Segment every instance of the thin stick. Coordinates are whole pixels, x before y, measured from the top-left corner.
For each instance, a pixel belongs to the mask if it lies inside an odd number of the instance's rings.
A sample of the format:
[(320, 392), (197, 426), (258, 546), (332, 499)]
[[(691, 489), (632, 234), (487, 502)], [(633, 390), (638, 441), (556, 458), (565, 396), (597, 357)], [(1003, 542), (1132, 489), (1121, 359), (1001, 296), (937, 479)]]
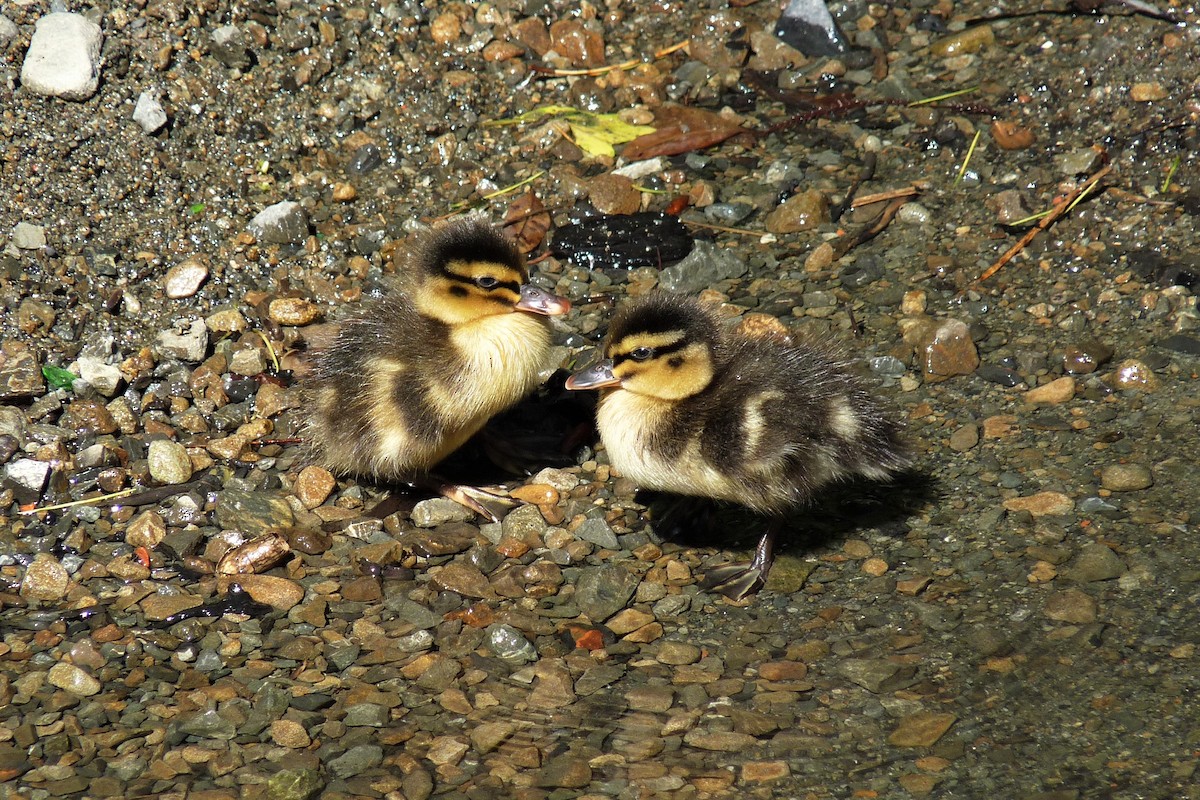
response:
[(766, 231), (761, 231), (723, 226), (686, 220), (680, 220), (686, 225), (703, 229), (735, 234), (761, 237), (767, 233)]
[(918, 189), (913, 186), (904, 188), (860, 196), (851, 203), (851, 208), (856, 208), (902, 197), (909, 197), (918, 195), (920, 193)]
[(636, 58), (615, 64), (592, 68), (570, 69), (558, 69), (535, 65), (531, 66), (531, 71), (553, 77), (592, 76), (597, 76), (616, 71), (628, 71), (647, 61), (657, 60), (687, 47), (689, 42), (684, 41), (656, 51), (650, 59)]
[(908, 104), (909, 107), (917, 107), (926, 104), (937, 102), (977, 91), (978, 87), (971, 87), (959, 90), (920, 100), (913, 101)]
[(99, 504), (112, 500), (126, 497), (140, 490), (137, 486), (112, 493), (79, 500), (46, 506), (26, 509), (22, 508), (18, 513), (23, 514), (33, 514), (58, 510), (75, 507)]
[(969, 163), (982, 133), (982, 129), (978, 129), (972, 141), (960, 170), (954, 182), (956, 184), (960, 182), (966, 173)]
[(1061, 200), (1041, 219), (1037, 225), (1031, 228), (1007, 251), (977, 279), (977, 283), (988, 279), (997, 272), (1031, 242), (1040, 232), (1044, 230), (1076, 204), (1081, 197), (1092, 189), (1112, 168), (1112, 164), (1106, 164), (1070, 194)]

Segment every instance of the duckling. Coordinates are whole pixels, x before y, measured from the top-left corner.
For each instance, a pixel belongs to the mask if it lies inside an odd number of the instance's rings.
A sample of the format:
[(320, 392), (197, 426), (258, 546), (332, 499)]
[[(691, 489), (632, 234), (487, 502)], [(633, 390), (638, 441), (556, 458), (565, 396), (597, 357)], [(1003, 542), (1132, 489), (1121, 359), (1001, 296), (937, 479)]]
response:
[(477, 216), (434, 227), (418, 238), (401, 271), (401, 281), (386, 294), (338, 324), (330, 344), (316, 351), (307, 383), (312, 409), (306, 432), (317, 460), (339, 474), (435, 486), (442, 493), (493, 519), (498, 516), (471, 495), (478, 490), (438, 483), (430, 471), (480, 430), (490, 418), (512, 406), (536, 389), (549, 356), (551, 341), (547, 317), (567, 313), (570, 301), (529, 284), (524, 258), (500, 231)]
[(703, 585), (737, 600), (762, 588), (773, 560), (775, 541), (787, 516), (803, 508), (818, 491), (834, 481), (859, 477), (883, 481), (910, 464), (898, 427), (845, 359), (831, 345), (728, 332), (714, 311), (689, 297), (657, 292), (625, 303), (614, 316), (604, 348), (604, 360), (571, 376), (568, 389), (602, 389), (595, 422), (611, 463), (624, 475), (645, 489), (739, 504), (771, 520), (749, 564), (731, 565), (709, 572)]

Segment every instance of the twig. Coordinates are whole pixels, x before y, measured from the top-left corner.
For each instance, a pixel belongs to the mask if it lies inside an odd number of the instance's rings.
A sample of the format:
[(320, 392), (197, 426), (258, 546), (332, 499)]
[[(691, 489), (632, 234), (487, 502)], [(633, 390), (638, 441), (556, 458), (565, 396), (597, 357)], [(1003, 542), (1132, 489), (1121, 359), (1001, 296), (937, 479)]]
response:
[(921, 192), (915, 186), (860, 196), (850, 204), (850, 208), (857, 208), (885, 201), (903, 197), (910, 197), (918, 195)]
[(266, 347), (276, 373), (278, 373), (280, 369), (280, 363), (272, 344), (266, 335), (260, 330), (255, 331), (259, 336)]
[(111, 493), (83, 499), (46, 506), (20, 509), (19, 513), (27, 515), (52, 511), (75, 507), (99, 504), (112, 500), (127, 497), (138, 491), (137, 486)]
[(960, 182), (966, 173), (970, 160), (973, 155), (982, 132), (982, 129), (978, 129), (971, 143), (959, 172), (954, 182), (956, 184)]
[(868, 241), (881, 232), (888, 226), (900, 208), (908, 202), (907, 195), (897, 197), (889, 202), (881, 212), (875, 221), (865, 226), (853, 235), (847, 235), (831, 243), (834, 253), (834, 260), (839, 259), (855, 247)]
[(687, 47), (689, 43), (684, 41), (656, 51), (650, 59), (636, 58), (615, 64), (592, 68), (572, 69), (559, 69), (547, 67), (540, 65), (530, 65), (531, 72), (553, 77), (592, 76), (597, 76), (616, 71), (628, 71), (648, 61), (657, 60)]
[(977, 279), (977, 283), (988, 279), (1001, 269), (1036, 237), (1038, 233), (1046, 229), (1055, 221), (1078, 203), (1112, 168), (1112, 164), (1106, 164), (1086, 181), (1061, 200), (1033, 227), (1028, 231)]
[(764, 236), (767, 232), (748, 229), (729, 227), (687, 220), (680, 220), (686, 225), (693, 227), (720, 232), (760, 237)]

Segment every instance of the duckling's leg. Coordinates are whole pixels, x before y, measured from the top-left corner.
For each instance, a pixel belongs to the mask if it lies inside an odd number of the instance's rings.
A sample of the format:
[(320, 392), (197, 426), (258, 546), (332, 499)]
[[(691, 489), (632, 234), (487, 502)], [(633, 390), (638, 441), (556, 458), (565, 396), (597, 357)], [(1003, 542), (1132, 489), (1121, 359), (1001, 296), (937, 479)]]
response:
[(448, 483), (440, 483), (435, 488), (442, 495), (472, 510), (492, 522), (499, 522), (506, 512), (521, 504), (512, 498), (482, 488)]
[(710, 570), (699, 585), (703, 591), (714, 591), (734, 600), (739, 600), (756, 593), (764, 586), (774, 559), (775, 541), (783, 525), (782, 519), (773, 519), (756, 547), (755, 553), (750, 562), (729, 564)]

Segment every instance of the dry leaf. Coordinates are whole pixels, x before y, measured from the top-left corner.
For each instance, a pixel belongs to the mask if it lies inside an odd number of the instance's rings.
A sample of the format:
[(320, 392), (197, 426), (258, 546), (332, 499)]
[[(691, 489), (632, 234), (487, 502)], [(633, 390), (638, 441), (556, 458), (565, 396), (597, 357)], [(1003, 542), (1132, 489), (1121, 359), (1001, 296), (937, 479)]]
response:
[(522, 254), (527, 254), (537, 248), (543, 240), (551, 224), (551, 216), (546, 212), (543, 204), (531, 188), (511, 203), (506, 213), (504, 221), (504, 231), (515, 244)]
[(702, 149), (719, 143), (747, 130), (736, 121), (706, 110), (676, 106), (666, 106), (656, 116), (656, 131), (640, 136), (627, 144), (622, 152), (622, 157), (628, 161), (636, 161), (654, 157), (676, 155)]

